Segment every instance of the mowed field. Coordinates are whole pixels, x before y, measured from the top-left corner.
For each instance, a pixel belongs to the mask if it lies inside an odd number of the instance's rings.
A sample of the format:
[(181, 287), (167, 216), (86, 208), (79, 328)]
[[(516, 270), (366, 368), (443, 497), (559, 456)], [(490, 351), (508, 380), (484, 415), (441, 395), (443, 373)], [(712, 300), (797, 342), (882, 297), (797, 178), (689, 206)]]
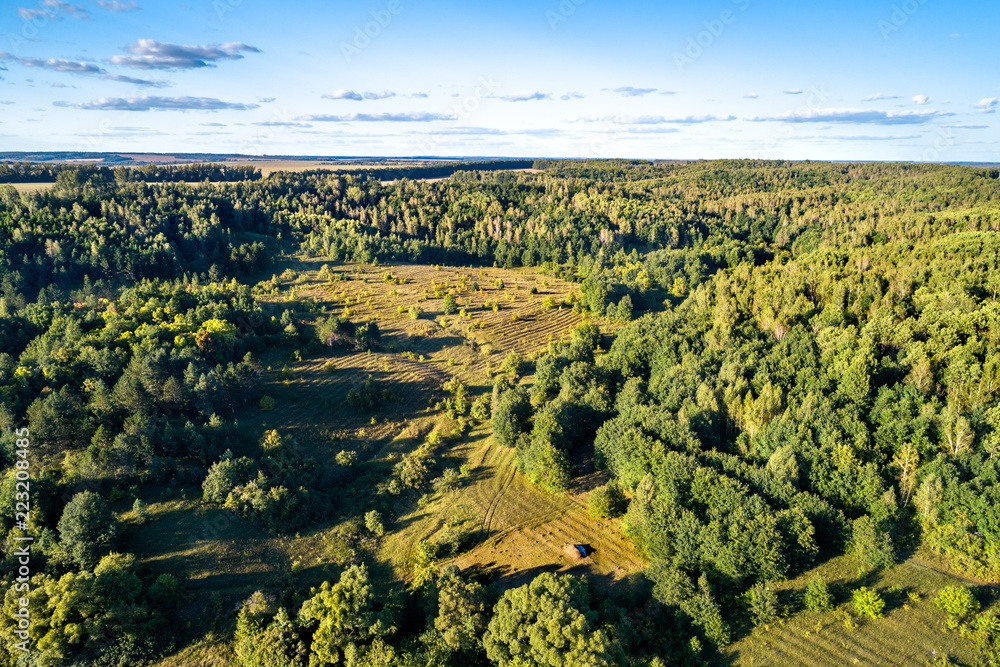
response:
[[(551, 278), (500, 269), (477, 269), (413, 265), (367, 266), (299, 258), (285, 261), (276, 271), (288, 270), (278, 294), (263, 299), (276, 305), (313, 301), (314, 313), (296, 324), (304, 328), (317, 317), (348, 311), (353, 322), (376, 320), (382, 333), (383, 350), (369, 353), (333, 349), (295, 362), (289, 349), (270, 350), (261, 360), (267, 368), (263, 391), (277, 403), (272, 411), (252, 410), (241, 419), (257, 428), (277, 428), (301, 453), (327, 465), (342, 448), (366, 452), (368, 465), (386, 466), (421, 445), (432, 428), (448, 429), (447, 420), (429, 408), (442, 396), (441, 385), (458, 375), (474, 395), (490, 391), (492, 382), (486, 370), (498, 368), (511, 350), (529, 358), (547, 347), (549, 341), (565, 338), (584, 318), (562, 303), (577, 286)], [(304, 589), (336, 577), (346, 564), (364, 559), (384, 581), (410, 578), (411, 552), (421, 539), (433, 539), (443, 528), (460, 526), (473, 536), (472, 546), (454, 560), (461, 567), (491, 575), (504, 586), (521, 585), (541, 571), (570, 571), (590, 574), (599, 586), (640, 570), (644, 564), (621, 533), (618, 521), (597, 521), (588, 516), (585, 503), (590, 490), (605, 480), (594, 474), (578, 479), (570, 495), (553, 497), (534, 488), (516, 468), (513, 451), (497, 448), (484, 423), (459, 440), (446, 439), (433, 453), (449, 466), (470, 465), (473, 470), (458, 491), (436, 496), (424, 507), (404, 506), (382, 540), (352, 536), (351, 518), (340, 517), (294, 535), (275, 537), (219, 508), (202, 506), (200, 485), (192, 483), (145, 490), (152, 517), (143, 525), (132, 525), (126, 545), (152, 573), (171, 572), (183, 580), (190, 599), (177, 621), (188, 630), (188, 645), (159, 665), (227, 665), (223, 625), (198, 619), (227, 617), (235, 605), (258, 589)], [(371, 376), (400, 398), (373, 416), (349, 408), (344, 397)], [(443, 300), (434, 296), (434, 288), (449, 285), (467, 316), (443, 316)], [(574, 564), (560, 551), (563, 542), (586, 543), (594, 552), (585, 563)], [(334, 280), (320, 280), (319, 269), (326, 263)], [(413, 304), (424, 312), (416, 321), (408, 312)], [(116, 508), (128, 522), (127, 502)], [(546, 309), (546, 296), (558, 305)]]
[(31, 183), (7, 183), (1, 185), (11, 185), (19, 193), (28, 193), (37, 192), (52, 187), (55, 182), (33, 182)]
[(292, 160), (270, 159), (238, 159), (224, 161), (229, 165), (246, 165), (258, 168), (265, 178), (274, 172), (283, 171), (297, 172), (317, 170), (344, 171), (362, 169), (379, 169), (395, 167), (410, 167), (437, 164), (442, 161), (428, 160), (399, 160), (372, 162), (362, 159), (356, 161), (344, 160)]
[[(849, 665), (881, 666), (938, 665), (976, 665), (978, 654), (973, 645), (946, 625), (946, 615), (935, 606), (934, 599), (938, 591), (944, 587), (974, 583), (938, 569), (918, 557), (914, 557), (880, 574), (859, 575), (855, 558), (842, 555), (797, 578), (775, 585), (781, 603), (798, 608), (800, 599), (810, 578), (818, 573), (825, 578), (836, 603), (834, 610), (827, 612), (800, 611), (764, 628), (759, 628), (721, 651), (714, 665), (769, 666), (798, 665), (838, 667)], [(878, 591), (885, 601), (884, 619), (859, 619), (853, 612), (850, 592), (861, 586)], [(938, 663), (945, 656), (953, 662)]]
[[(353, 354), (336, 357), (336, 371), (325, 377), (322, 358), (290, 366), (297, 379), (287, 384), (293, 404), (283, 408), (280, 401), (268, 424), (309, 440), (320, 441), (315, 435), (353, 418), (347, 405), (319, 404), (301, 399), (320, 386), (328, 404), (370, 375), (400, 388), (407, 401), (387, 411), (385, 423), (364, 426), (367, 436), (391, 439), (380, 455), (403, 455), (421, 443), (413, 434), (431, 431), (435, 416), (421, 417), (419, 410), (450, 376), (459, 376), (473, 394), (488, 392), (492, 386), (486, 370), (497, 368), (510, 351), (529, 359), (548, 346), (550, 340), (564, 339), (584, 318), (565, 305), (546, 306), (546, 297), (560, 305), (577, 287), (556, 279), (500, 269), (479, 269), (410, 265), (365, 266), (332, 264), (315, 258), (287, 265), (298, 273), (295, 298), (314, 299), (332, 312), (350, 311), (353, 320), (377, 320), (385, 346), (403, 353)], [(512, 586), (526, 582), (543, 570), (585, 572), (608, 583), (640, 570), (644, 565), (616, 521), (597, 521), (586, 512), (588, 492), (603, 482), (596, 474), (578, 480), (568, 496), (552, 496), (536, 489), (517, 469), (513, 451), (497, 447), (484, 425), (442, 453), (451, 460), (467, 462), (473, 469), (470, 484), (406, 515), (383, 541), (382, 556), (405, 578), (414, 547), (449, 526), (459, 525), (479, 536), (480, 544), (454, 561), (461, 567), (481, 570)], [(594, 553), (583, 563), (572, 563), (560, 549), (567, 542), (587, 545)], [(435, 286), (442, 294), (452, 289), (465, 316), (443, 314), (443, 299), (434, 295)], [(321, 281), (317, 275), (324, 262), (339, 280)], [(425, 312), (415, 321), (408, 312), (414, 304)]]

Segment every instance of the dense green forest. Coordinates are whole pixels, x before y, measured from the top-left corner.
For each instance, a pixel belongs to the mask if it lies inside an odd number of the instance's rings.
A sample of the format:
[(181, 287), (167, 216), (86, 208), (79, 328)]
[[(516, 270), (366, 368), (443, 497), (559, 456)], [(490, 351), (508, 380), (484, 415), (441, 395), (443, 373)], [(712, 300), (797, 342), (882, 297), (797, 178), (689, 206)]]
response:
[[(30, 589), (32, 665), (140, 665), (176, 650), (182, 638), (172, 619), (192, 593), (185, 582), (148, 568), (120, 548), (124, 513), (141, 517), (144, 504), (124, 491), (178, 482), (200, 484), (206, 505), (223, 506), (275, 535), (305, 531), (334, 515), (356, 515), (359, 532), (392, 532), (395, 508), (376, 487), (419, 490), (431, 483), (420, 449), (389, 470), (364, 460), (317, 461), (301, 454), (278, 433), (245, 426), (264, 405), (261, 358), (272, 353), (320, 356), (335, 348), (382, 351), (378, 323), (322, 314), (308, 301), (276, 307), (274, 266), (290, 254), (338, 265), (400, 263), (526, 269), (578, 285), (564, 305), (588, 320), (533, 359), (509, 358), (481, 395), (447, 384), (437, 408), (455, 419), (488, 427), (499, 446), (515, 449), (519, 470), (549, 494), (567, 492), (579, 460), (591, 460), (610, 480), (590, 500), (594, 516), (615, 518), (648, 564), (622, 591), (595, 590), (582, 577), (545, 573), (510, 589), (450, 565), (398, 586), (375, 576), (374, 562), (353, 564), (319, 587), (262, 591), (226, 610), (228, 644), (237, 665), (498, 665), (502, 666), (703, 665), (722, 647), (779, 617), (775, 584), (846, 553), (864, 573), (886, 570), (922, 547), (982, 587), (945, 592), (938, 602), (990, 665), (1000, 664), (1000, 623), (988, 585), (1000, 583), (1000, 180), (997, 170), (932, 165), (746, 162), (540, 161), (347, 172), (261, 173), (232, 166), (53, 169), (54, 187), (27, 195), (0, 184), (0, 411), (5, 591), (0, 623), (4, 665), (18, 663), (17, 536), (33, 535)], [(15, 522), (20, 461), (31, 461), (30, 532)], [(392, 411), (393, 389), (369, 383), (350, 399), (360, 409)], [(821, 578), (796, 605), (819, 610), (831, 604)], [(859, 615), (876, 605), (861, 588), (853, 600)], [(0, 173), (0, 180), (16, 181), (33, 170), (22, 165)], [(451, 469), (433, 483), (444, 489), (460, 475)]]

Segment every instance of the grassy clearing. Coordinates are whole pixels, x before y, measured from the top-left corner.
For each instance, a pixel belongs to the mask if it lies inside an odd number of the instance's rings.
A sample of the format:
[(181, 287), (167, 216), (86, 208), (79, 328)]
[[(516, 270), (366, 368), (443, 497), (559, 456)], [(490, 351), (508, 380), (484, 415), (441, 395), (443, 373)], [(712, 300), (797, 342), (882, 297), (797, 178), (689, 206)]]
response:
[[(400, 518), (400, 528), (383, 542), (382, 554), (404, 578), (413, 552), (420, 540), (434, 541), (449, 525), (458, 526), (476, 536), (476, 545), (452, 561), (464, 570), (472, 569), (489, 575), (506, 587), (519, 586), (543, 571), (586, 574), (598, 585), (610, 584), (640, 570), (644, 565), (628, 539), (623, 536), (617, 521), (594, 520), (587, 512), (585, 499), (600, 479), (596, 476), (577, 480), (575, 487), (566, 496), (546, 494), (531, 484), (517, 468), (513, 451), (499, 448), (482, 428), (453, 450), (453, 454), (467, 461), (473, 467), (469, 483), (458, 491), (435, 498), (431, 503)], [(560, 547), (567, 542), (588, 545), (594, 552), (586, 562), (578, 563), (566, 558)]]
[[(459, 565), (491, 572), (506, 585), (521, 584), (542, 570), (570, 570), (573, 565), (560, 552), (563, 541), (589, 543), (597, 550), (589, 562), (573, 569), (609, 582), (642, 567), (615, 522), (597, 522), (587, 515), (584, 502), (594, 479), (581, 481), (570, 496), (549, 496), (535, 489), (516, 469), (513, 452), (497, 449), (483, 425), (461, 439), (439, 445), (435, 454), (450, 467), (468, 463), (473, 471), (459, 491), (438, 497), (420, 509), (404, 506), (380, 543), (357, 535), (357, 517), (338, 516), (299, 535), (275, 537), (219, 508), (202, 507), (198, 484), (147, 490), (143, 495), (152, 515), (144, 525), (131, 527), (125, 547), (153, 574), (170, 572), (184, 582), (190, 598), (178, 618), (187, 632), (179, 652), (159, 665), (228, 665), (224, 637), (235, 606), (256, 590), (305, 590), (337, 575), (346, 564), (365, 560), (382, 582), (408, 578), (410, 553), (420, 540), (432, 538), (448, 525), (460, 525), (474, 535), (474, 547), (455, 560)], [(546, 347), (550, 338), (564, 338), (583, 318), (568, 308), (543, 308), (546, 295), (560, 302), (575, 288), (572, 284), (501, 269), (480, 270), (425, 266), (358, 266), (311, 260), (291, 260), (277, 270), (292, 269), (298, 276), (282, 281), (282, 292), (271, 299), (276, 305), (312, 299), (323, 316), (349, 308), (354, 321), (377, 319), (387, 351), (370, 353), (336, 351), (292, 362), (288, 350), (271, 350), (260, 360), (268, 369), (262, 391), (276, 400), (272, 411), (253, 410), (241, 417), (246, 423), (292, 436), (304, 455), (326, 464), (343, 448), (365, 452), (371, 466), (390, 468), (394, 460), (418, 447), (441, 417), (426, 411), (448, 377), (459, 376), (475, 395), (490, 390), (486, 369), (498, 367), (506, 354), (514, 350), (526, 357)], [(357, 413), (346, 405), (345, 395), (372, 375), (400, 398), (375, 415)], [(456, 295), (470, 317), (444, 316), (442, 299), (433, 297), (432, 281), (457, 287), (464, 275), (470, 287)], [(324, 262), (344, 277), (335, 283), (322, 282), (316, 273)], [(416, 304), (425, 312), (417, 321), (397, 308)], [(364, 495), (374, 489), (345, 487), (345, 494)], [(482, 292), (472, 291), (472, 282), (479, 282)], [(500, 302), (497, 312), (484, 302)], [(386, 272), (393, 273), (393, 283), (383, 279)]]
[(55, 183), (49, 182), (34, 182), (30, 183), (7, 183), (3, 185), (13, 186), (18, 193), (31, 193), (41, 191), (55, 185)]
[[(782, 603), (796, 608), (810, 578), (818, 573), (826, 579), (837, 604), (833, 611), (821, 613), (802, 611), (793, 614), (773, 625), (758, 629), (721, 652), (716, 665), (805, 665), (838, 667), (845, 665), (925, 665), (946, 656), (959, 665), (976, 665), (977, 652), (971, 644), (946, 627), (946, 616), (933, 605), (936, 594), (944, 586), (966, 584), (965, 580), (920, 564), (919, 560), (911, 559), (879, 575), (859, 576), (854, 558), (844, 556), (830, 560), (807, 574), (775, 586)], [(863, 620), (854, 615), (851, 603), (851, 591), (862, 586), (876, 589), (886, 602), (884, 619)], [(845, 623), (848, 612), (854, 628)]]

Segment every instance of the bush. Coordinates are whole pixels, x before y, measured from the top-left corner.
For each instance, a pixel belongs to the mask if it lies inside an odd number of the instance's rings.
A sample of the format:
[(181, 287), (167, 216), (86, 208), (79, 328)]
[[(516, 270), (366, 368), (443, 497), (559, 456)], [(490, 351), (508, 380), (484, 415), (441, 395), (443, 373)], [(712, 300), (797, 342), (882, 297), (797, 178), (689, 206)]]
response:
[(765, 625), (774, 622), (778, 616), (778, 601), (776, 593), (769, 583), (765, 582), (759, 582), (750, 589), (749, 594), (749, 605), (754, 624), (758, 626)]
[(523, 371), (524, 363), (523, 357), (515, 352), (511, 352), (507, 356), (500, 367), (499, 372), (504, 373), (512, 377), (517, 377), (521, 375)]
[(147, 505), (142, 500), (137, 498), (133, 504), (132, 512), (138, 524), (144, 524), (148, 519), (150, 514)]
[(970, 588), (965, 586), (951, 586), (941, 589), (935, 600), (935, 605), (940, 609), (953, 617), (960, 619), (970, 616), (980, 609), (980, 604), (973, 594)]
[(242, 457), (235, 460), (228, 458), (219, 461), (211, 466), (203, 483), (203, 501), (223, 504), (231, 491), (237, 486), (245, 484), (255, 476), (255, 464), (249, 457)]
[(459, 472), (453, 468), (449, 468), (443, 471), (442, 476), (433, 480), (433, 486), (435, 491), (439, 493), (449, 493), (459, 488), (461, 476)]
[(870, 515), (865, 515), (854, 521), (852, 525), (852, 534), (850, 546), (850, 551), (868, 567), (877, 570), (889, 568), (895, 564), (895, 553), (891, 538), (886, 530), (880, 527), (876, 521)]
[(856, 613), (860, 616), (866, 616), (872, 619), (877, 619), (882, 618), (885, 605), (884, 599), (875, 591), (862, 587), (852, 592), (853, 604)]
[(490, 395), (484, 394), (476, 398), (473, 403), (471, 408), (470, 415), (477, 420), (484, 421), (490, 419)]
[(335, 460), (338, 465), (345, 467), (349, 467), (355, 463), (358, 457), (356, 451), (348, 450), (342, 450), (335, 455)]
[(365, 525), (369, 532), (379, 537), (385, 534), (385, 529), (381, 515), (377, 510), (371, 510), (365, 514)]
[(812, 611), (827, 611), (831, 609), (833, 605), (832, 597), (828, 590), (826, 583), (822, 576), (816, 574), (809, 582), (806, 588), (803, 600), (806, 609)]
[(614, 518), (622, 516), (627, 508), (627, 501), (623, 493), (615, 483), (611, 483), (594, 490), (591, 494), (589, 501), (589, 510), (591, 515), (596, 518)]
[(418, 306), (414, 305), (409, 307), (409, 315), (411, 319), (416, 320), (422, 316), (423, 312), (422, 308)]
[(263, 396), (260, 400), (259, 406), (261, 410), (265, 411), (269, 411), (274, 409), (275, 405), (275, 399), (269, 396)]

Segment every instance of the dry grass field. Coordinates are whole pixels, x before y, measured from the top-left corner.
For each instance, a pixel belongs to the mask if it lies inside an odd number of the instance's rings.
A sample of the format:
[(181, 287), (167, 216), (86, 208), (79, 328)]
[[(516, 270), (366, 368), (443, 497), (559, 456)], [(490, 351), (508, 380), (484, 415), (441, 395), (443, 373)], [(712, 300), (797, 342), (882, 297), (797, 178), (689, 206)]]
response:
[[(801, 611), (780, 620), (772, 626), (758, 629), (721, 651), (715, 665), (762, 666), (802, 665), (838, 667), (847, 665), (882, 666), (886, 667), (930, 664), (977, 665), (977, 653), (971, 643), (946, 626), (946, 617), (934, 604), (934, 596), (943, 587), (969, 583), (963, 579), (927, 566), (919, 558), (913, 558), (879, 575), (859, 576), (855, 559), (845, 556), (831, 560), (795, 579), (775, 585), (784, 604), (796, 604), (811, 577), (818, 573), (826, 579), (837, 604), (832, 612)], [(851, 613), (851, 623), (845, 623), (846, 613), (852, 609), (850, 591), (861, 586), (877, 590), (886, 602), (884, 618), (877, 620), (861, 619)], [(935, 662), (946, 657), (952, 661), (948, 663)]]
[[(275, 408), (267, 412), (254, 410), (243, 417), (248, 423), (292, 437), (305, 455), (326, 463), (342, 448), (355, 448), (370, 452), (369, 466), (386, 466), (419, 446), (434, 427), (446, 427), (440, 414), (428, 410), (449, 377), (459, 376), (474, 395), (490, 391), (488, 372), (513, 350), (527, 358), (547, 347), (549, 340), (565, 338), (584, 318), (560, 303), (575, 289), (571, 283), (509, 270), (424, 266), (365, 266), (292, 258), (277, 269), (285, 275), (279, 293), (269, 298), (277, 306), (294, 301), (315, 301), (316, 316), (348, 311), (353, 321), (378, 321), (384, 349), (374, 353), (334, 351), (293, 361), (288, 350), (271, 350), (261, 359), (267, 370), (262, 393), (275, 398)], [(408, 577), (411, 551), (420, 540), (432, 537), (447, 525), (461, 525), (474, 535), (473, 547), (455, 559), (460, 566), (490, 573), (506, 586), (520, 584), (542, 570), (588, 572), (600, 582), (611, 582), (643, 566), (614, 522), (595, 521), (585, 512), (586, 495), (598, 480), (582, 478), (569, 496), (550, 496), (534, 488), (517, 469), (512, 451), (500, 450), (483, 424), (459, 440), (446, 439), (434, 453), (454, 467), (466, 462), (473, 471), (460, 490), (440, 496), (421, 508), (406, 507), (381, 541), (350, 539), (350, 517), (332, 520), (296, 535), (275, 537), (221, 509), (202, 506), (198, 484), (160, 488), (145, 498), (152, 515), (146, 524), (132, 528), (127, 546), (151, 572), (171, 572), (183, 579), (190, 596), (181, 623), (191, 622), (188, 646), (160, 665), (227, 665), (220, 627), (200, 625), (196, 619), (226, 617), (233, 606), (259, 588), (306, 588), (337, 576), (344, 564), (364, 558), (385, 581)], [(346, 394), (370, 376), (390, 387), (401, 398), (375, 416), (357, 413), (346, 404)], [(574, 565), (559, 550), (566, 541), (590, 544), (595, 551), (588, 561)], [(466, 316), (443, 314), (443, 300), (434, 295), (434, 289), (453, 289)], [(322, 264), (327, 263), (334, 280), (319, 279)], [(424, 310), (417, 320), (408, 314), (411, 304)]]
[(37, 192), (53, 186), (55, 183), (9, 183), (3, 185), (11, 185), (20, 193), (26, 193)]

